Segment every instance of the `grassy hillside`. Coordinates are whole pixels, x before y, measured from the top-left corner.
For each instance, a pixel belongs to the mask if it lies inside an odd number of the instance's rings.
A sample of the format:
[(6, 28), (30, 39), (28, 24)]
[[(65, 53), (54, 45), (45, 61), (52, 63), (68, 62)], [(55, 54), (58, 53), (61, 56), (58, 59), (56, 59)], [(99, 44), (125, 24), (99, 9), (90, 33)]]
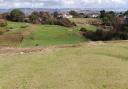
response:
[[(97, 27), (92, 25), (88, 25), (78, 26), (73, 28), (69, 28), (61, 26), (55, 25), (41, 25), (25, 23), (15, 22), (8, 22), (8, 23), (7, 27), (0, 27), (0, 30), (10, 30), (8, 31), (3, 34), (5, 36), (0, 35), (0, 45), (15, 46), (20, 46), (24, 47), (29, 46), (37, 46), (35, 45), (42, 46), (53, 45), (68, 44), (72, 44), (76, 43), (83, 42), (86, 40), (80, 33), (80, 31), (79, 33), (80, 28), (84, 27), (85, 28), (88, 30), (90, 30), (94, 31), (98, 28)], [(20, 35), (18, 38), (19, 33), (23, 35), (24, 40), (23, 40), (21, 44), (19, 41), (15, 41), (16, 40), (19, 38), (20, 41), (21, 36), (20, 38)], [(16, 37), (17, 39), (15, 39)]]
[[(79, 29), (68, 28), (60, 26), (54, 25), (37, 25), (25, 23), (8, 22), (8, 26), (4, 28), (4, 29), (9, 29), (9, 32), (5, 32), (4, 35), (13, 34), (15, 37), (15, 34), (20, 33), (24, 36), (24, 39), (22, 43), (19, 44), (22, 46), (33, 46), (37, 45), (41, 46), (50, 45), (67, 44), (70, 44), (77, 43), (85, 41), (85, 38), (81, 36), (78, 30)], [(11, 44), (14, 45), (13, 43), (15, 42), (11, 42), (9, 38), (10, 43), (9, 41), (7, 44)], [(16, 38), (18, 38), (17, 35)], [(1, 29), (3, 29), (3, 28), (0, 28)], [(8, 37), (11, 38), (13, 37)], [(3, 41), (5, 41), (4, 39)], [(8, 41), (7, 39), (6, 41)]]
[(37, 25), (33, 27), (33, 30), (30, 35), (25, 38), (22, 44), (22, 45), (26, 46), (27, 45), (31, 45), (29, 46), (37, 44), (40, 45), (51, 45), (66, 44), (71, 44), (81, 42), (86, 40), (80, 35), (80, 34), (78, 30), (73, 30), (72, 28), (68, 28), (55, 25)]
[(25, 54), (15, 53), (9, 54), (11, 53), (0, 55), (0, 88), (3, 89), (127, 89), (128, 87), (128, 54), (128, 42), (121, 42), (117, 43), (113, 42), (109, 43), (100, 43), (102, 42), (96, 43), (93, 42), (89, 43), (85, 43), (78, 47), (72, 48), (52, 48), (54, 47), (44, 48), (42, 51), (38, 52), (28, 53)]

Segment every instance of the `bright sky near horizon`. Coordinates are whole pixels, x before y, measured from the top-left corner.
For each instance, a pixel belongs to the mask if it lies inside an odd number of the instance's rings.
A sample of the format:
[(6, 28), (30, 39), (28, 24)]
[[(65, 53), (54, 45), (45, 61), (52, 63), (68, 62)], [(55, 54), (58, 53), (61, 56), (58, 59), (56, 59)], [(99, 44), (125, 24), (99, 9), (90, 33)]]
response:
[(31, 7), (38, 8), (128, 8), (128, 0), (0, 0), (0, 8), (33, 8)]

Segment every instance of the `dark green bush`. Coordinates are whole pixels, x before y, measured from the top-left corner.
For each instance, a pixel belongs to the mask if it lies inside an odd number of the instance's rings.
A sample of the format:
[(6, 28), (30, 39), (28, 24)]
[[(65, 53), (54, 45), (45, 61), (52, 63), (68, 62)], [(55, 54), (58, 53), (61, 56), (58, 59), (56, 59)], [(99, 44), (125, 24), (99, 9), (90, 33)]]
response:
[(83, 35), (85, 37), (91, 40), (96, 41), (104, 41), (113, 40), (111, 39), (115, 38), (115, 31), (110, 30), (106, 30), (98, 29), (94, 32), (95, 31), (89, 31), (82, 29), (80, 31), (84, 32)]
[(81, 28), (80, 31), (83, 32), (87, 32), (87, 29), (85, 28)]

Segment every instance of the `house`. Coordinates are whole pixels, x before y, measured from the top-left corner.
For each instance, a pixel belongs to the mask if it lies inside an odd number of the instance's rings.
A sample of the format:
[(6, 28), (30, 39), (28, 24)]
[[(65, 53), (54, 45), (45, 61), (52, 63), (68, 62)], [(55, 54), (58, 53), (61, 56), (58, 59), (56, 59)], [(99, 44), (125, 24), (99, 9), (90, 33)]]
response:
[(69, 14), (63, 14), (63, 18), (73, 18), (73, 16)]
[(99, 16), (98, 14), (93, 14), (89, 17), (96, 18), (100, 17)]
[(100, 14), (96, 13), (89, 13), (88, 12), (87, 17), (92, 18), (97, 18), (101, 15)]
[(73, 16), (69, 14), (63, 13), (58, 16), (58, 17), (69, 18), (67, 19), (73, 18)]

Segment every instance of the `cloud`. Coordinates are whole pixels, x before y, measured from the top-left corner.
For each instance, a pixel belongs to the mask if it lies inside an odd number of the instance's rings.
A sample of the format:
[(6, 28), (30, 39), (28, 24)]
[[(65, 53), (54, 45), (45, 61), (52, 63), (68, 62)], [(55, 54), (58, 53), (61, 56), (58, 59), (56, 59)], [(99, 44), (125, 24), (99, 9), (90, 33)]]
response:
[(128, 0), (0, 0), (0, 8), (22, 8), (27, 7), (34, 8), (32, 7), (39, 8), (74, 8), (72, 7), (78, 8), (76, 7), (81, 8), (88, 8), (86, 7), (93, 8), (115, 8), (119, 7), (126, 8), (128, 3)]

